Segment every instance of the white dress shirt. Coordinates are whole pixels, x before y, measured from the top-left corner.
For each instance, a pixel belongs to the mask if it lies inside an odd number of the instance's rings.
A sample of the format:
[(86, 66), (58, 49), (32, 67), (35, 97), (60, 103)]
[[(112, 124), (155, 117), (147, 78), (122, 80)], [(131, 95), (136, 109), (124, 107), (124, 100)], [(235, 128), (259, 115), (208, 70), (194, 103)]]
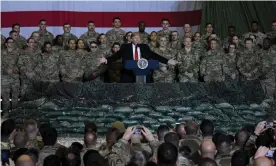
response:
[[(138, 60), (142, 59), (141, 58), (141, 56), (140, 47), (137, 48), (138, 54)], [(133, 59), (135, 59), (135, 47), (137, 47), (133, 44), (132, 43), (133, 53)]]

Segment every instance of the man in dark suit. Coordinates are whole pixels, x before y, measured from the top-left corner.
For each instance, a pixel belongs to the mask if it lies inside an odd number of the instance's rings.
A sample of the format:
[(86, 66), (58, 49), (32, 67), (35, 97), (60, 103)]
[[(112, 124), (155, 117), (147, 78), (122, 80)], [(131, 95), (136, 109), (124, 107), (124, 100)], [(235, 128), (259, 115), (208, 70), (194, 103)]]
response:
[[(149, 59), (153, 59), (165, 64), (177, 65), (175, 64), (177, 63), (174, 59), (169, 60), (155, 53), (145, 44), (140, 44), (141, 40), (140, 39), (139, 33), (132, 33), (132, 43), (122, 45), (119, 51), (113, 55), (107, 58), (102, 57), (101, 59), (100, 57), (100, 63), (103, 64), (109, 64), (116, 61), (121, 58), (122, 58), (123, 65), (125, 64), (127, 60), (138, 60), (142, 58), (149, 60)], [(120, 82), (123, 83), (131, 83), (136, 82), (136, 77), (133, 71), (132, 70), (128, 70), (124, 68), (121, 72)]]

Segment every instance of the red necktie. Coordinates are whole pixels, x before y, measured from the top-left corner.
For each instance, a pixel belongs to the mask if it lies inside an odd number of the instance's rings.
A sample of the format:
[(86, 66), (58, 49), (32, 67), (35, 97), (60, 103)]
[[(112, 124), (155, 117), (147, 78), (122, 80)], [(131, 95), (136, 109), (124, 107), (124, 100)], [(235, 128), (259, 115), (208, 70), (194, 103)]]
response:
[(134, 60), (139, 60), (138, 51), (137, 46), (135, 46), (135, 51)]

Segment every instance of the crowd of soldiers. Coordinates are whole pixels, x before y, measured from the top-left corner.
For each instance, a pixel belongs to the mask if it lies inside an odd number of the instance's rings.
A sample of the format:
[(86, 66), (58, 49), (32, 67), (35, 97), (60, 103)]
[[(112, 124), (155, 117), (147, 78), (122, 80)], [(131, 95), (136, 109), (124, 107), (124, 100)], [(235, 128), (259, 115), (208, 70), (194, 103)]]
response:
[[(120, 50), (120, 46), (125, 43), (131, 43), (131, 36), (132, 32), (125, 32), (121, 27), (121, 23), (120, 18), (116, 17), (113, 20), (113, 29), (109, 30), (106, 34), (100, 34), (96, 32), (94, 21), (88, 21), (88, 31), (81, 35), (80, 38), (71, 33), (71, 27), (69, 23), (64, 23), (63, 27), (64, 33), (55, 37), (51, 32), (47, 31), (46, 27), (47, 23), (45, 19), (40, 20), (39, 30), (32, 33), (30, 38), (26, 40), (20, 33), (20, 24), (14, 24), (7, 38), (2, 35), (1, 55), (2, 61), (2, 99), (3, 103), (9, 102), (10, 94), (13, 101), (16, 102), (19, 96), (23, 96), (27, 88), (33, 81), (62, 82), (80, 82), (93, 80), (97, 80), (105, 82), (119, 82), (120, 72), (122, 68), (122, 63), (118, 62), (108, 67), (99, 63), (99, 58), (112, 56), (115, 53)], [(180, 36), (178, 32), (169, 30), (170, 24), (168, 19), (161, 19), (162, 29), (157, 32), (154, 31), (149, 34), (145, 32), (146, 24), (143, 20), (138, 23), (139, 32), (141, 39), (141, 43), (148, 44), (151, 50), (169, 59), (174, 59), (178, 61), (178, 65), (174, 66), (166, 65), (160, 63), (159, 69), (152, 72), (153, 82), (163, 82), (167, 83), (178, 82), (195, 82), (202, 81), (207, 82), (214, 81), (237, 80), (253, 80), (260, 79), (263, 87), (268, 97), (272, 99), (275, 94), (276, 34), (276, 21), (272, 21), (272, 27), (271, 31), (265, 34), (259, 31), (259, 27), (258, 22), (252, 21), (250, 32), (240, 36), (236, 34), (234, 26), (228, 26), (228, 37), (222, 40), (215, 32), (212, 23), (207, 23), (205, 28), (206, 32), (202, 34), (198, 32), (193, 33), (189, 24), (184, 24), (184, 36)]]

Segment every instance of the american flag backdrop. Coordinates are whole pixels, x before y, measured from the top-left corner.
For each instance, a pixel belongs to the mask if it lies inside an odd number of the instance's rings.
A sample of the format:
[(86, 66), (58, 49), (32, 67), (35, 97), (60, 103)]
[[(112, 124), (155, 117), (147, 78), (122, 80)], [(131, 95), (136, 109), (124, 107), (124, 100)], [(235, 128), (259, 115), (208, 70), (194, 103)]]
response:
[(177, 0), (173, 1), (142, 1), (138, 0), (132, 1), (127, 0), (123, 1), (111, 1), (100, 0), (96, 1), (1, 1), (1, 22), (2, 34), (7, 37), (11, 29), (12, 24), (17, 23), (21, 24), (21, 30), (20, 34), (26, 38), (30, 37), (32, 32), (38, 30), (39, 20), (42, 19), (47, 19), (47, 29), (55, 35), (61, 34), (63, 33), (62, 26), (67, 21), (72, 27), (70, 31), (78, 37), (82, 34), (87, 31), (87, 22), (90, 20), (95, 22), (96, 26), (96, 31), (100, 33), (105, 33), (112, 28), (112, 19), (115, 17), (121, 17), (122, 29), (126, 31), (130, 31), (134, 32), (138, 31), (138, 21), (146, 21), (146, 32), (157, 31), (161, 29), (161, 19), (166, 18), (170, 20), (171, 30), (178, 30), (181, 36), (183, 33), (183, 26), (186, 22), (192, 26), (193, 31), (197, 31), (200, 24), (201, 18), (202, 1), (181, 1)]

